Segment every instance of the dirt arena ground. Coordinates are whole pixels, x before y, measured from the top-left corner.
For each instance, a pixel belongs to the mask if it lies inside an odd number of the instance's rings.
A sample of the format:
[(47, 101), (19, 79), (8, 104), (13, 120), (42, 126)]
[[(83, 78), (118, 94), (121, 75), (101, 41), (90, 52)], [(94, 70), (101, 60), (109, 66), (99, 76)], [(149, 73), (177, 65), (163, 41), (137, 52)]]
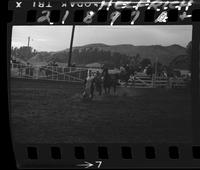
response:
[(75, 143), (79, 142), (88, 143), (110, 142), (121, 143), (125, 143), (129, 142), (136, 143), (143, 143), (154, 142), (152, 143), (175, 142), (184, 143), (191, 142), (191, 124), (190, 91), (187, 89), (151, 89), (117, 88), (118, 94), (115, 96), (95, 96), (94, 100), (90, 102), (83, 102), (80, 96), (82, 87), (79, 83), (55, 82), (56, 81), (11, 79), (11, 125), (14, 139), (18, 142), (25, 143)]

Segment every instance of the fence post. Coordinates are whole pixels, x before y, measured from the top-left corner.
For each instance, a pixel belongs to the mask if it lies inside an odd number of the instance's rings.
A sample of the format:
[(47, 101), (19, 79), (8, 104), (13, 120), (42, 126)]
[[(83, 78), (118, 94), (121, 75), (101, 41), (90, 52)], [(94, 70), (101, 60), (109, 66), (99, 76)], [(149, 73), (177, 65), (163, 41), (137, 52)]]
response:
[(33, 69), (30, 65), (29, 67), (29, 73), (32, 80), (33, 78)]
[(79, 79), (82, 79), (80, 77), (80, 73), (82, 72), (78, 72), (79, 75)]
[(19, 67), (20, 69), (19, 64), (15, 65), (17, 66), (18, 74), (18, 76), (20, 76), (20, 72), (19, 69), (20, 71)]
[(64, 67), (62, 67), (63, 79), (64, 81), (65, 77)]
[(51, 68), (52, 78), (53, 81), (53, 65)]
[(66, 69), (64, 67), (63, 73), (64, 71), (64, 79), (66, 82), (66, 77), (65, 73)]
[(58, 81), (58, 65), (56, 68), (57, 78)]
[(36, 75), (36, 79), (38, 79), (38, 70), (36, 65), (35, 69)]
[[(26, 80), (28, 77), (29, 79), (31, 75), (30, 74), (30, 68), (31, 67), (27, 66), (25, 68), (25, 76)], [(27, 70), (28, 70), (28, 71), (27, 72)], [(27, 75), (27, 73), (28, 73), (28, 74)]]
[(21, 78), (21, 64), (18, 64), (19, 77)]
[(152, 87), (155, 88), (155, 75), (153, 73), (152, 78)]

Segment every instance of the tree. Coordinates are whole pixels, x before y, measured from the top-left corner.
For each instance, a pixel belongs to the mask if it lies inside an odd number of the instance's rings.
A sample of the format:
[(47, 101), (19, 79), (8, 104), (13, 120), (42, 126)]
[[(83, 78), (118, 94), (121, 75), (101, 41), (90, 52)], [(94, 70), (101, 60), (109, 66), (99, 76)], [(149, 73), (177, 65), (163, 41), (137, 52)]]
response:
[(186, 47), (186, 51), (187, 53), (191, 58), (192, 54), (192, 42), (190, 41)]
[(148, 66), (151, 65), (151, 60), (148, 58), (144, 58), (140, 63), (140, 65), (142, 68), (143, 69)]
[(188, 55), (189, 63), (189, 67), (191, 70), (191, 66), (192, 52), (192, 41), (190, 41), (186, 47), (186, 51)]
[(11, 56), (15, 58), (19, 58), (25, 61), (26, 61), (32, 57), (33, 57), (34, 52), (32, 52), (32, 47), (24, 46), (23, 46), (19, 48), (15, 47), (14, 49), (12, 46), (11, 51)]
[(130, 57), (129, 61), (129, 65), (136, 70), (138, 69), (140, 64), (141, 58), (139, 54), (138, 53), (134, 56)]
[(17, 47), (11, 47), (11, 58), (13, 59), (17, 57), (17, 53), (18, 49)]
[(153, 64), (153, 73), (157, 72), (157, 75), (161, 74), (163, 70), (163, 64), (159, 62), (157, 62), (157, 70), (155, 70), (156, 68), (156, 63)]

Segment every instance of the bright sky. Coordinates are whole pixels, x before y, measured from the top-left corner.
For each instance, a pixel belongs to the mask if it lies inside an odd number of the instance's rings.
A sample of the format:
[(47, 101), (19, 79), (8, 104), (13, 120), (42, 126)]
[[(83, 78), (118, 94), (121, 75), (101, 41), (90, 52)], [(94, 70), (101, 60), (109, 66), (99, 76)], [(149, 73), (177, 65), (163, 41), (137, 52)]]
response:
[[(162, 45), (166, 46), (174, 44), (178, 44), (185, 47), (192, 38), (192, 26), (188, 26), (184, 25), (180, 26), (176, 25), (172, 26), (139, 26), (133, 25), (135, 26), (76, 26), (75, 29), (74, 41), (73, 46), (78, 46), (95, 43), (102, 43), (110, 45), (122, 44), (143, 45)], [(14, 26), (12, 34), (12, 46), (17, 47), (26, 46), (28, 42), (28, 36), (32, 37), (31, 38), (30, 45), (31, 46), (38, 51), (57, 51), (69, 48), (70, 44), (72, 26)]]

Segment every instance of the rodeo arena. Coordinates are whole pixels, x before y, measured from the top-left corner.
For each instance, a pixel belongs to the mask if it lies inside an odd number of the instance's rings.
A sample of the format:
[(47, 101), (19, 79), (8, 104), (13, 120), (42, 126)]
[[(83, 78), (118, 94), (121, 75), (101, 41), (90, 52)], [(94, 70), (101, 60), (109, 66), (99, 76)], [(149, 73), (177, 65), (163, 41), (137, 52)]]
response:
[(127, 64), (116, 67), (111, 67), (104, 64), (100, 64), (94, 67), (90, 65), (83, 67), (71, 63), (72, 53), (72, 42), (71, 44), (68, 62), (62, 64), (52, 61), (43, 65), (32, 64), (27, 62), (22, 62), (11, 56), (10, 63), (11, 105), (11, 111), (12, 129), (15, 141), (22, 143), (93, 143), (109, 143), (126, 142), (124, 143), (169, 142), (176, 142), (183, 143), (191, 142), (191, 115), (190, 81), (191, 76), (189, 71), (176, 69), (173, 74), (169, 74), (166, 70), (157, 71), (157, 64), (153, 72), (150, 65), (139, 71), (135, 71), (132, 67)]
[(21, 142), (88, 142), (162, 142), (166, 141), (175, 142), (191, 142), (190, 130), (190, 96), (189, 83), (190, 77), (187, 75), (168, 77), (166, 72), (158, 76), (154, 74), (150, 75), (146, 74), (146, 69), (141, 72), (129, 72), (128, 67), (123, 67), (112, 69), (102, 66), (101, 68), (65, 67), (58, 66), (55, 62), (45, 66), (35, 66), (28, 64), (22, 64), (11, 61), (11, 85), (13, 125), (16, 141)]

